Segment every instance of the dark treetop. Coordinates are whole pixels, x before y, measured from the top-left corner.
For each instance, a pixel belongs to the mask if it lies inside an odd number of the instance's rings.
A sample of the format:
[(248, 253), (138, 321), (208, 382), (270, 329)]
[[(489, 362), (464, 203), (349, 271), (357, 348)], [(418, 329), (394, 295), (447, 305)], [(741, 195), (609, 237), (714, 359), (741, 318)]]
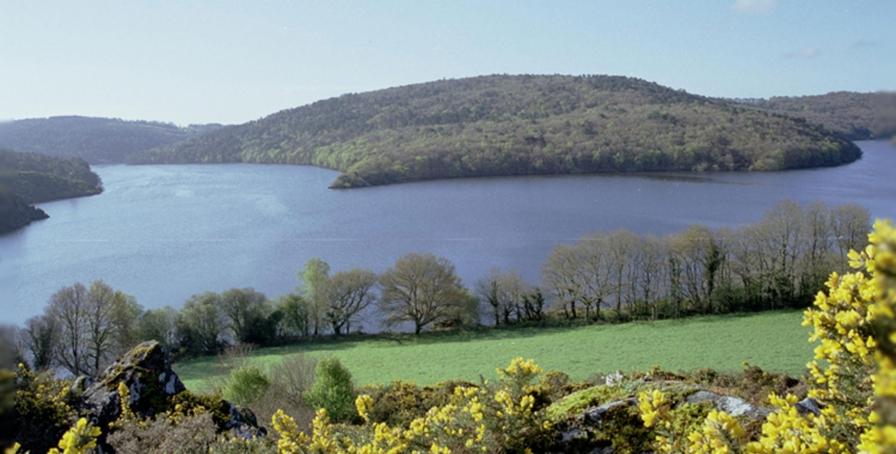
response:
[(98, 176), (90, 170), (89, 164), (80, 159), (67, 159), (47, 156), (34, 153), (22, 153), (0, 150), (0, 233), (13, 230), (23, 226), (34, 220), (47, 218), (46, 212), (28, 205), (32, 203), (96, 194), (102, 191), (102, 185)]

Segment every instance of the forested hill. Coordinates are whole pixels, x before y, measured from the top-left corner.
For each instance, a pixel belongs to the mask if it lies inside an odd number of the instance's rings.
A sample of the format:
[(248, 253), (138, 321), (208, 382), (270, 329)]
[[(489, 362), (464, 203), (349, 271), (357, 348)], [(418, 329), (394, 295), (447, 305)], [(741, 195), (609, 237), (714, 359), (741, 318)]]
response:
[(341, 170), (343, 174), (334, 182), (333, 187), (349, 187), (451, 177), (673, 170), (770, 170), (835, 165), (859, 159), (861, 151), (849, 142), (802, 121), (691, 94), (633, 78), (609, 76), (517, 76), (497, 75), (431, 82), (337, 97), (282, 111), (256, 121), (228, 127), (137, 155), (137, 163), (240, 162), (309, 164)]
[(139, 121), (127, 121), (118, 119), (72, 116), (54, 117), (0, 122), (0, 148), (4, 148), (64, 157), (78, 157), (93, 163), (118, 163), (125, 162), (130, 154), (174, 143), (198, 134), (215, 129), (221, 125), (192, 125), (188, 127), (181, 127), (166, 123)]
[(853, 140), (884, 139), (896, 135), (896, 92), (857, 93), (853, 92), (834, 92), (823, 95), (792, 97), (775, 97), (768, 99), (736, 101), (743, 104), (773, 112), (806, 119), (811, 122), (822, 125)]
[(25, 225), (34, 220), (48, 217), (44, 212), (29, 205), (38, 202), (96, 194), (103, 190), (99, 177), (91, 171), (88, 164), (84, 160), (52, 157), (31, 153), (22, 153), (0, 150), (0, 233), (16, 229)]

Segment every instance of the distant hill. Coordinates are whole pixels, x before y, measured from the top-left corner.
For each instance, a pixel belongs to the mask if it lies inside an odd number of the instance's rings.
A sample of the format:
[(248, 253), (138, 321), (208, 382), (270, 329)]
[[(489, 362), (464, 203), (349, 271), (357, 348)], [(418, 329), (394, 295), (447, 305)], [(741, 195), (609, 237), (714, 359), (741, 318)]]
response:
[(139, 121), (127, 121), (118, 119), (72, 116), (61, 116), (47, 118), (27, 119), (4, 122), (0, 122), (0, 148), (4, 148), (27, 152), (33, 152), (62, 157), (78, 157), (93, 163), (124, 163), (130, 154), (161, 146), (168, 145), (217, 128), (222, 125), (192, 125), (188, 127), (181, 127), (166, 123)]
[(102, 185), (98, 176), (90, 170), (89, 165), (83, 160), (72, 158), (60, 158), (31, 153), (22, 153), (0, 150), (0, 233), (16, 229), (25, 225), (34, 220), (46, 218), (46, 213), (29, 205), (33, 203), (96, 194), (102, 191)]
[(775, 97), (768, 99), (744, 100), (735, 100), (735, 102), (773, 112), (805, 119), (810, 122), (822, 125), (852, 140), (883, 139), (896, 135), (896, 92), (857, 93), (853, 92), (833, 92), (822, 95), (795, 97)]
[(183, 163), (236, 162), (309, 164), (343, 171), (332, 187), (376, 185), (426, 179), (483, 176), (677, 170), (770, 170), (837, 165), (858, 159), (861, 153), (855, 145), (804, 121), (690, 94), (638, 79), (612, 76), (494, 75), (417, 84), (337, 97), (282, 111), (256, 121), (228, 127), (135, 155), (135, 163)]

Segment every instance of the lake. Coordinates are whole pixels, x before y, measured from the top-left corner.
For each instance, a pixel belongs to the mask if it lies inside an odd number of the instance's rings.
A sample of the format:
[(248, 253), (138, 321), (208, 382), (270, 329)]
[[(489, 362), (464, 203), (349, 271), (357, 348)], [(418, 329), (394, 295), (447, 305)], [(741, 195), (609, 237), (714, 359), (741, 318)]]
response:
[(660, 234), (678, 231), (696, 223), (715, 227), (740, 225), (757, 221), (765, 211), (783, 199), (863, 204), (876, 217), (896, 218), (896, 147), (885, 141), (859, 142), (866, 155), (854, 164), (833, 168), (767, 173), (727, 173), (489, 178), (438, 181), (339, 191), (326, 189), (337, 175), (335, 171), (303, 166), (243, 165), (97, 166), (106, 188), (102, 195), (40, 204), (51, 217), (0, 238), (0, 323), (19, 323), (40, 312), (53, 292), (66, 285), (100, 279), (134, 296), (144, 307), (179, 306), (193, 293), (251, 286), (274, 298), (297, 287), (297, 272), (310, 257), (322, 257), (336, 270), (364, 266), (380, 273), (406, 252), (429, 252), (451, 259), (468, 288), (493, 267), (517, 270), (534, 283), (551, 248), (594, 232), (625, 228), (636, 232)]

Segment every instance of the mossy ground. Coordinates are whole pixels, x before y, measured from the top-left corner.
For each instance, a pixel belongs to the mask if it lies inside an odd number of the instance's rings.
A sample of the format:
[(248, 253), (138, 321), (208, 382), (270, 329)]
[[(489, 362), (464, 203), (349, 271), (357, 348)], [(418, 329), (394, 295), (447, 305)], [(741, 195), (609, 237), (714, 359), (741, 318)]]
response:
[[(561, 370), (577, 380), (583, 380), (595, 374), (616, 371), (645, 371), (655, 366), (674, 371), (688, 371), (705, 368), (727, 371), (740, 371), (745, 362), (773, 371), (801, 375), (812, 354), (812, 345), (807, 342), (808, 330), (801, 326), (802, 313), (798, 311), (781, 311), (744, 315), (708, 316), (687, 319), (567, 328), (529, 328), (429, 334), (416, 338), (412, 336), (375, 337), (310, 343), (255, 350), (248, 360), (266, 369), (291, 354), (303, 353), (311, 357), (336, 356), (352, 372), (356, 385), (386, 383), (396, 380), (427, 384), (448, 380), (478, 380), (480, 376), (491, 378), (495, 376), (495, 368), (506, 364), (515, 356), (531, 357), (546, 370)], [(175, 369), (189, 390), (207, 391), (213, 382), (226, 372), (216, 357), (205, 357), (177, 363)]]

